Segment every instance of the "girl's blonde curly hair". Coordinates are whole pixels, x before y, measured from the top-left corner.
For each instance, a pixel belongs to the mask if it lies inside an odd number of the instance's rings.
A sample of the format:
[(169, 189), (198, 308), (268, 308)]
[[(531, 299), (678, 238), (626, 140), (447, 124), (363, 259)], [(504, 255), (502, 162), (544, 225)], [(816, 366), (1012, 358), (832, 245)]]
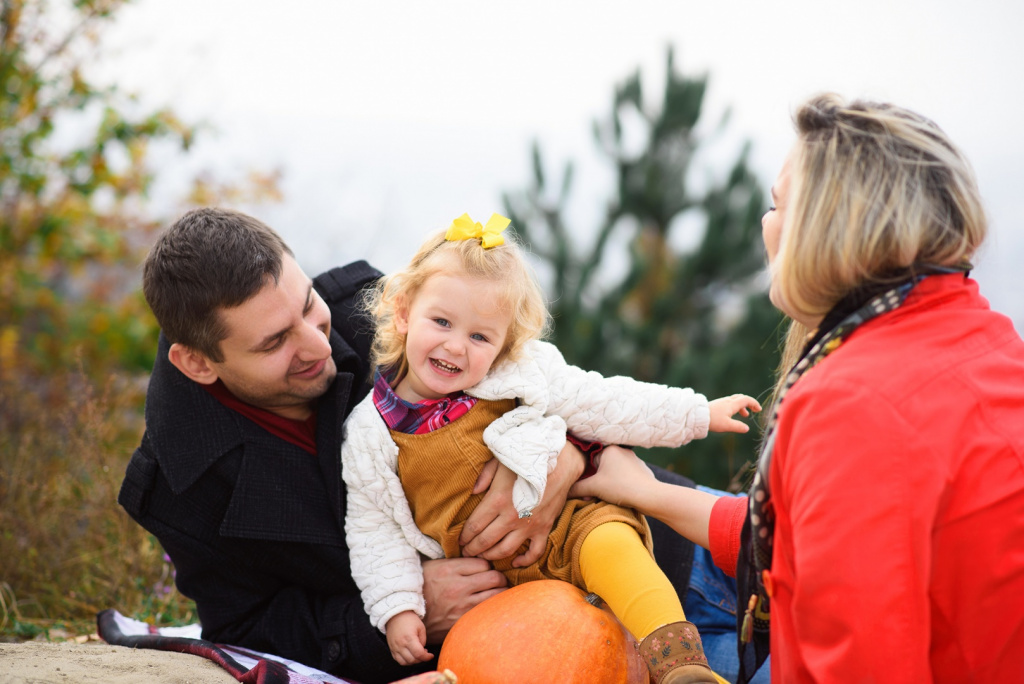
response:
[(374, 367), (390, 370), (395, 380), (403, 379), (408, 369), (405, 347), (406, 336), (398, 332), (395, 321), (397, 311), (409, 306), (424, 283), (434, 274), (459, 275), (484, 279), (502, 285), (500, 305), (513, 313), (504, 345), (495, 360), (495, 364), (507, 358), (515, 359), (528, 341), (542, 338), (548, 330), (550, 317), (542, 292), (520, 246), (511, 231), (504, 232), (504, 244), (484, 249), (479, 238), (451, 241), (445, 239), (446, 231), (438, 231), (425, 241), (405, 269), (385, 276), (367, 294), (363, 303), (365, 311), (371, 316), (376, 328), (371, 350), (371, 362)]

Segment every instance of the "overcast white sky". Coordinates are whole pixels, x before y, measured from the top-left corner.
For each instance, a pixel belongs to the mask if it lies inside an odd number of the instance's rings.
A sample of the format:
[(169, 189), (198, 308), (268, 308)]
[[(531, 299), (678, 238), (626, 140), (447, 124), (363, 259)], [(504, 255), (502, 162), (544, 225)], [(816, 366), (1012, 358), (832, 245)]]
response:
[(608, 112), (613, 86), (640, 66), (649, 100), (661, 95), (666, 46), (675, 46), (677, 69), (689, 75), (708, 73), (710, 81), (704, 112), (709, 125), (731, 108), (730, 136), (715, 148), (726, 159), (743, 137), (754, 141), (753, 164), (768, 186), (793, 139), (790, 113), (805, 97), (823, 90), (894, 101), (935, 119), (965, 151), (976, 169), (993, 225), (992, 236), (975, 272), (984, 293), (1024, 331), (1024, 85), (1024, 3), (1014, 0), (845, 0), (590, 1), (430, 2), (303, 0), (139, 0), (121, 12), (105, 42), (110, 58), (99, 76), (140, 94), (147, 105), (170, 105), (187, 119), (208, 121), (218, 132), (205, 137), (190, 160), (166, 163), (156, 199), (173, 194), (175, 182), (200, 167), (230, 175), (251, 168), (283, 168), (285, 203), (251, 210), (282, 233), (309, 273), (361, 257), (387, 271), (403, 264), (426, 233), (466, 211), (480, 220), (501, 209), (501, 193), (525, 187), (529, 178), (529, 144), (539, 139), (553, 173), (570, 158), (578, 165), (570, 223), (584, 234), (592, 230), (613, 178), (595, 154), (590, 122)]

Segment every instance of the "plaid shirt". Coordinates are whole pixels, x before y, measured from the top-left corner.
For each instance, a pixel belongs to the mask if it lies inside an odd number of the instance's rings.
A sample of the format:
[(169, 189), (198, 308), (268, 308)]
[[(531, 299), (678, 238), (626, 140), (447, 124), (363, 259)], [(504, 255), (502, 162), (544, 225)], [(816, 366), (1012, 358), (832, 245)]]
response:
[(467, 413), (476, 404), (476, 398), (460, 393), (456, 395), (414, 404), (401, 399), (394, 391), (385, 376), (378, 370), (375, 374), (375, 380), (373, 388), (373, 402), (378, 412), (390, 429), (409, 434), (425, 434), (441, 428)]
[[(415, 404), (405, 401), (397, 396), (385, 376), (378, 370), (375, 374), (375, 380), (373, 390), (373, 402), (378, 412), (390, 429), (409, 434), (421, 434), (428, 433), (446, 425), (467, 413), (475, 404), (477, 399), (461, 392), (453, 397), (446, 397)], [(584, 454), (585, 468), (580, 480), (595, 474), (597, 467), (597, 458), (605, 446), (601, 443), (582, 440), (567, 432), (567, 440), (574, 444)]]

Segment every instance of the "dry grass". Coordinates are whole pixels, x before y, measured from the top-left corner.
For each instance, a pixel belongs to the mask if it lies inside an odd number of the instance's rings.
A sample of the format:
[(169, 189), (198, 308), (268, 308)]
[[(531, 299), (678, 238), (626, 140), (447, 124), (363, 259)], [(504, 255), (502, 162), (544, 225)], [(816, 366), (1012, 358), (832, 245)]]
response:
[(145, 379), (113, 375), (98, 383), (80, 370), (57, 372), (45, 377), (31, 377), (19, 372), (17, 364), (3, 363), (0, 367), (0, 636), (21, 638), (87, 635), (95, 629), (95, 613), (110, 607), (154, 624), (179, 624), (195, 621), (194, 606), (173, 588), (173, 569), (155, 539), (130, 519), (115, 501), (127, 462), (141, 435)]

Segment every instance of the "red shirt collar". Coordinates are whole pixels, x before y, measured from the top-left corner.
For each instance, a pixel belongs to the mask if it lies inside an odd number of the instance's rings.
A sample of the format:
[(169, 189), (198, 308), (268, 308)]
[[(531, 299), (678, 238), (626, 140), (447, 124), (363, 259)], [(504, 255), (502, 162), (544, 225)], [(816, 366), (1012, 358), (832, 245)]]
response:
[(201, 385), (204, 389), (226, 407), (244, 416), (274, 435), (301, 448), (314, 456), (317, 454), (316, 443), (316, 410), (305, 420), (288, 419), (272, 412), (246, 403), (235, 397), (219, 379), (214, 383)]

